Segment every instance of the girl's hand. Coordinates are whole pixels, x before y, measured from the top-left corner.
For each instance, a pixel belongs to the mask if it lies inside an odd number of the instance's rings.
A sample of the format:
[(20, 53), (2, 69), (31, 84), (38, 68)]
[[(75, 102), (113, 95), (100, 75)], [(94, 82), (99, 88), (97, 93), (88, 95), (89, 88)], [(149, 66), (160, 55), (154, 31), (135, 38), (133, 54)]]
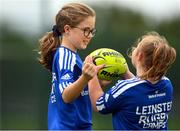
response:
[(127, 66), (127, 70), (123, 75), (122, 73), (122, 78), (125, 79), (129, 79), (133, 77), (135, 77), (133, 73), (130, 71), (128, 67)]
[(107, 80), (103, 80), (99, 79), (99, 84), (100, 82), (101, 87), (105, 87), (111, 83), (112, 81)]
[(86, 79), (88, 81), (94, 77), (96, 74), (97, 76), (97, 72), (105, 66), (103, 65), (101, 65), (97, 66), (93, 64), (93, 61), (91, 56), (87, 56), (85, 59), (84, 64), (82, 70), (82, 74)]

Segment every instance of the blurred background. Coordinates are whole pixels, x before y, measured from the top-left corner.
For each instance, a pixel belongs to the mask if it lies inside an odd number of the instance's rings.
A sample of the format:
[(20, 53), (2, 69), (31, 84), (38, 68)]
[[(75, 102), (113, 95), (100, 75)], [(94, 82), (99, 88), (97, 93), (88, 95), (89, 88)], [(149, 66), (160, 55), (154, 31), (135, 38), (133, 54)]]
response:
[[(98, 31), (97, 35), (91, 42), (86, 51), (79, 51), (82, 59), (92, 51), (98, 48), (106, 47), (115, 49), (123, 54), (127, 60), (130, 68), (135, 74), (134, 69), (131, 65), (130, 61), (126, 54), (127, 49), (132, 46), (136, 39), (144, 33), (144, 32), (154, 30), (165, 36), (171, 45), (176, 48), (177, 54), (177, 59), (167, 74), (168, 77), (172, 80), (174, 87), (174, 102), (172, 111), (170, 115), (169, 124), (169, 129), (180, 129), (180, 103), (179, 105), (180, 97), (179, 93), (180, 82), (178, 79), (180, 75), (178, 68), (180, 65), (180, 61), (178, 52), (180, 51), (179, 39), (180, 29), (180, 0), (107, 0), (45, 0), (0, 0), (0, 129), (47, 129), (47, 106), (51, 84), (51, 74), (40, 65), (37, 61), (37, 57), (38, 39), (43, 36), (45, 32), (50, 31), (55, 21), (55, 16), (58, 11), (65, 3), (72, 2), (83, 2), (93, 7), (97, 14), (97, 18), (96, 27)], [(101, 115), (93, 112), (93, 129), (112, 129), (111, 115)]]

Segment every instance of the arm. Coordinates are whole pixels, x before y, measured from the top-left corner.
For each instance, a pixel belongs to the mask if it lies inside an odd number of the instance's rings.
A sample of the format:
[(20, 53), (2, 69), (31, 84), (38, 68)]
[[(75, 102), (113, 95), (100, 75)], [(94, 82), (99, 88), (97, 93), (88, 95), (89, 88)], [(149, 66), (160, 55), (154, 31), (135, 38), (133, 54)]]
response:
[(99, 97), (103, 95), (104, 93), (101, 87), (98, 79), (97, 76), (93, 76), (95, 77), (89, 81), (88, 85), (89, 89), (89, 93), (92, 106), (94, 111), (97, 112), (98, 111), (96, 107), (96, 102), (99, 98)]
[[(89, 93), (92, 106), (94, 111), (97, 112), (98, 112), (96, 105), (97, 100), (104, 94), (104, 91), (102, 90), (102, 86), (106, 86), (106, 85), (110, 84), (111, 81), (102, 81), (97, 78), (97, 74), (96, 76), (93, 76), (95, 77), (91, 79), (88, 84), (89, 89)], [(128, 68), (125, 74), (122, 75), (122, 78), (125, 79), (129, 79), (135, 76), (134, 75), (134, 74), (128, 70), (130, 69)]]
[(95, 66), (92, 62), (92, 58), (88, 56), (89, 57), (86, 57), (83, 68), (82, 69), (82, 74), (77, 81), (76, 81), (64, 89), (63, 94), (62, 92), (62, 97), (65, 103), (69, 103), (71, 102), (79, 96), (81, 92), (88, 83), (89, 81), (90, 80), (95, 76), (100, 69), (104, 67), (104, 65)]
[(122, 79), (129, 79), (135, 76), (134, 75), (131, 71), (130, 71), (128, 67), (127, 66), (127, 71), (122, 75)]
[(128, 70), (125, 74), (122, 75), (122, 79), (130, 79), (130, 78), (134, 77), (134, 74)]
[(81, 92), (87, 84), (90, 79), (95, 75), (95, 70), (93, 65), (89, 63), (85, 63), (87, 64), (84, 64), (82, 71), (82, 74), (77, 81), (76, 81), (64, 89), (63, 94), (62, 92), (62, 97), (65, 103), (69, 103), (71, 102), (79, 96)]
[(69, 103), (71, 102), (79, 96), (81, 92), (87, 84), (88, 80), (82, 75), (81, 75), (78, 80), (73, 83), (64, 89), (63, 94), (62, 92), (62, 97), (65, 103)]

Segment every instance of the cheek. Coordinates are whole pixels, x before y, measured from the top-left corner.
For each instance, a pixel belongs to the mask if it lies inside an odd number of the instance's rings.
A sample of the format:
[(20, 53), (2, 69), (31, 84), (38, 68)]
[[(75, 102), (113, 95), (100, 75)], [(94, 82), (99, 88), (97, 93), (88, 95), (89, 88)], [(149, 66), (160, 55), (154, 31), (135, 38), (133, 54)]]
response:
[(72, 38), (72, 39), (74, 42), (74, 44), (80, 44), (82, 40), (80, 36), (78, 35), (74, 35)]
[(137, 59), (136, 61), (136, 59), (135, 52), (132, 53), (131, 61), (134, 67), (136, 64)]
[(131, 61), (132, 65), (135, 66), (135, 62), (133, 57), (132, 56)]

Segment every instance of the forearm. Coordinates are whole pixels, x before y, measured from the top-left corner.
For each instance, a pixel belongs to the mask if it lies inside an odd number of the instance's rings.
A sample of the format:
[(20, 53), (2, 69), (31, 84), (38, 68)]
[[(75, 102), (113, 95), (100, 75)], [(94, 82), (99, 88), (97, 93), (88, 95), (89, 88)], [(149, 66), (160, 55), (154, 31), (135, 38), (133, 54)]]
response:
[(81, 92), (88, 83), (88, 80), (85, 79), (83, 75), (81, 75), (78, 80), (73, 83), (64, 89), (63, 94), (62, 92), (62, 97), (65, 103), (69, 103), (71, 102), (79, 96)]
[(104, 92), (103, 91), (101, 87), (97, 78), (97, 76), (94, 77), (94, 78), (90, 80), (88, 84), (89, 90), (89, 94), (92, 106), (94, 111), (97, 112), (96, 103), (96, 102), (100, 97), (101, 96), (102, 96)]

